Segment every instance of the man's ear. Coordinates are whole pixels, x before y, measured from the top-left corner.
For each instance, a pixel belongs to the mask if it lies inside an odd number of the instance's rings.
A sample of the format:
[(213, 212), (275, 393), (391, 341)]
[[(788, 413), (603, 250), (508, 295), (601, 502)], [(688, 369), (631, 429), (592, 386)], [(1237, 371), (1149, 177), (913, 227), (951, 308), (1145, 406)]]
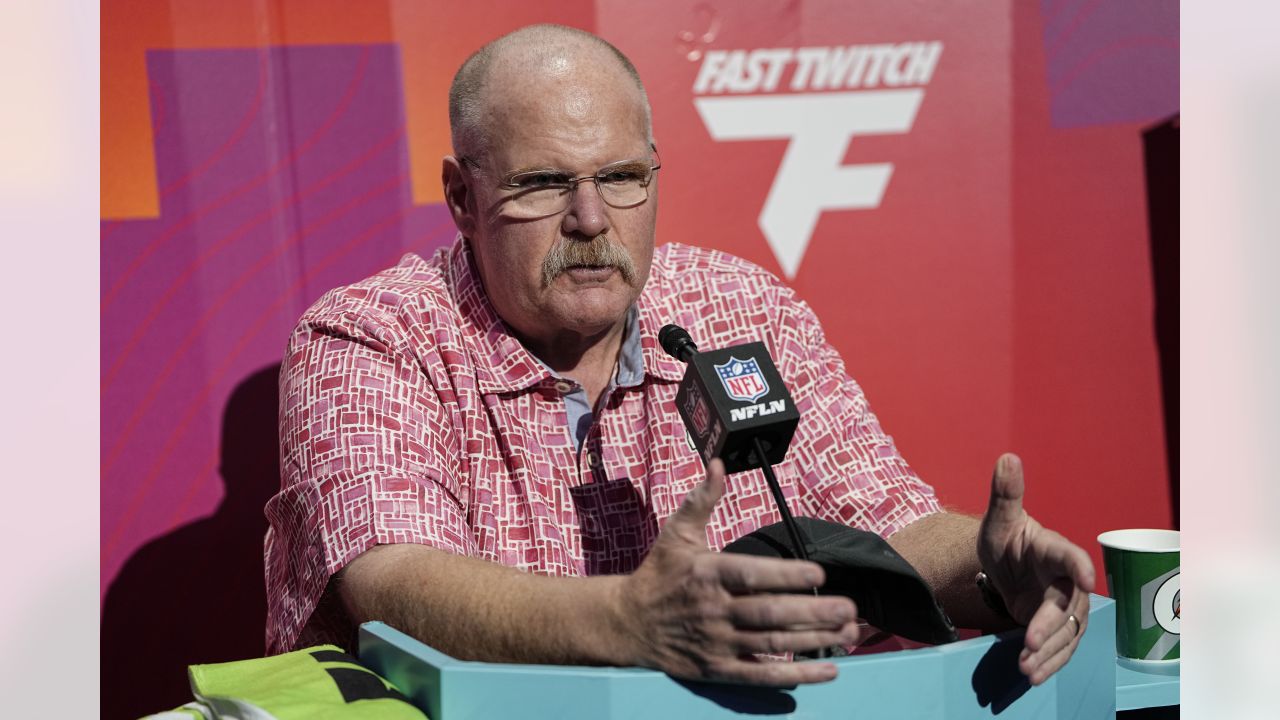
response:
[(467, 181), (466, 173), (460, 160), (453, 156), (444, 156), (442, 164), (442, 181), (445, 201), (457, 227), (464, 237), (473, 237), (477, 220), (475, 213), (476, 205)]

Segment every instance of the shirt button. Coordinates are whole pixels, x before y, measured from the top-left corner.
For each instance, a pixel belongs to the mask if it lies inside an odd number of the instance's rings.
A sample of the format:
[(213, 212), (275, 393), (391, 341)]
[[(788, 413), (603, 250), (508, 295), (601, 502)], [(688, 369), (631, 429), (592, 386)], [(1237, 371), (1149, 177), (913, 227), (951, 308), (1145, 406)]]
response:
[(598, 454), (594, 452), (589, 452), (587, 455), (587, 462), (589, 467), (594, 468), (600, 465), (600, 459)]
[(555, 384), (556, 391), (562, 395), (566, 395), (573, 391), (574, 386), (571, 382), (564, 380), (558, 380)]

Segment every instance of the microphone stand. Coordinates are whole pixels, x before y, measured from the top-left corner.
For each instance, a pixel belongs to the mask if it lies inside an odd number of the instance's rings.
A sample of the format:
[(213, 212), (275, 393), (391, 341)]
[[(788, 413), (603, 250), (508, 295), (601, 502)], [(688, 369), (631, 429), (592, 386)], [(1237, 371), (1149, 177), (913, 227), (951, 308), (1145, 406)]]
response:
[(752, 437), (754, 453), (764, 474), (769, 488), (772, 494), (790, 538), (795, 556), (799, 559), (809, 561), (807, 545), (790, 511), (778, 481), (768, 460), (760, 436)]
[[(762, 442), (759, 436), (752, 437), (754, 453), (764, 474), (767, 484), (774, 499), (790, 538), (795, 557), (801, 560), (808, 561), (807, 543), (801, 531), (791, 514), (780, 485), (765, 452)], [(826, 647), (817, 649), (817, 659), (825, 659), (828, 655)], [(812, 590), (815, 597), (820, 595), (818, 588), (814, 586)]]

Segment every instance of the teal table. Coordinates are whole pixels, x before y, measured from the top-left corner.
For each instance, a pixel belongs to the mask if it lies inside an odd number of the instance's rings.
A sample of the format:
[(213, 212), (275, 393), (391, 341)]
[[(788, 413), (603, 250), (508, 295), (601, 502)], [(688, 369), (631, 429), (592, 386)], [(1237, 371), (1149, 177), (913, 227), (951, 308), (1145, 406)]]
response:
[(991, 718), (994, 714), (1006, 719), (1112, 718), (1118, 708), (1148, 707), (1140, 703), (1177, 704), (1177, 678), (1130, 676), (1117, 671), (1114, 654), (1115, 605), (1109, 598), (1092, 596), (1089, 626), (1069, 664), (1042, 686), (1031, 688), (1015, 665), (1022, 646), (1020, 631), (984, 636), (940, 646), (835, 659), (840, 676), (830, 683), (778, 689), (676, 680), (660, 672), (636, 668), (603, 668), (471, 662), (454, 659), (384, 624), (368, 622), (360, 628), (359, 653), (361, 662), (392, 682), (434, 720), (510, 717), (532, 720), (569, 718), (706, 719), (759, 715), (795, 718)]
[(1135, 710), (1156, 707), (1180, 705), (1180, 681), (1179, 668), (1173, 668), (1167, 672), (1148, 672), (1127, 667), (1117, 660), (1116, 683), (1117, 711)]

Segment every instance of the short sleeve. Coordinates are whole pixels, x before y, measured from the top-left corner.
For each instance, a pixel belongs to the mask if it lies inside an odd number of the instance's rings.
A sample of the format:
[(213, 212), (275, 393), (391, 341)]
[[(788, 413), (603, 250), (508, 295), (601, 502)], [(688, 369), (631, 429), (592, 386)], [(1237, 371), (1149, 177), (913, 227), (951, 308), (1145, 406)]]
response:
[(824, 520), (876, 533), (886, 538), (916, 520), (941, 509), (932, 488), (918, 477), (897, 450), (891, 437), (885, 434), (858, 384), (847, 374), (843, 360), (826, 339), (819, 322), (810, 307), (779, 282), (781, 326), (776, 349), (781, 367), (788, 372), (786, 380), (802, 419), (791, 449), (802, 477), (801, 500), (805, 513)]
[(343, 310), (339, 293), (325, 299), (305, 315), (291, 338), (280, 378), (281, 491), (265, 506), (269, 522), (265, 555), (268, 596), (267, 648), (272, 653), (291, 649), (316, 608), (330, 577), (357, 556), (377, 544), (419, 543), (462, 555), (475, 555), (474, 538), (468, 526), (460, 447), (452, 408), (437, 389), (443, 368), (430, 352), (411, 348), (395, 316), (372, 307)]

